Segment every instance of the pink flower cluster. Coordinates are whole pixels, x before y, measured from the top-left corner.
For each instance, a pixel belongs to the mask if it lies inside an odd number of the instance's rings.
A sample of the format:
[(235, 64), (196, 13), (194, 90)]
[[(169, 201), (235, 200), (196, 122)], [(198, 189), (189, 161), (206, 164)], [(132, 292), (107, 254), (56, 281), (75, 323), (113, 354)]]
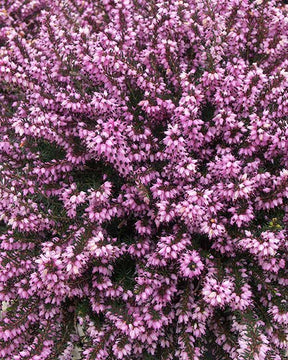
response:
[(30, 1), (0, 0), (0, 301), (3, 305), (0, 320), (0, 358), (7, 360), (70, 360), (76, 346), (83, 360), (129, 359), (134, 360), (167, 360), (234, 359), (280, 360), (287, 358), (288, 325), (288, 232), (288, 12), (281, 0), (36, 0)]

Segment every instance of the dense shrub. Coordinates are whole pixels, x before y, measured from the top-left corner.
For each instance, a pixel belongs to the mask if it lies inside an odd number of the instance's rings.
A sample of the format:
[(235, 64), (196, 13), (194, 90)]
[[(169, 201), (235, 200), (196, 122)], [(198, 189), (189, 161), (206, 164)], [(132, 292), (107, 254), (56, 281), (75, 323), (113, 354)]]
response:
[(0, 59), (1, 112), (0, 123), (0, 213), (1, 219), (0, 250), (0, 300), (8, 305), (0, 322), (0, 359), (69, 360), (75, 343), (82, 348), (82, 360), (127, 359), (187, 360), (206, 359), (284, 359), (287, 346), (288, 304), (287, 292), (288, 154), (288, 59), (287, 52), (288, 16), (282, 4), (273, 0), (125, 0), (9, 1), (0, 0)]

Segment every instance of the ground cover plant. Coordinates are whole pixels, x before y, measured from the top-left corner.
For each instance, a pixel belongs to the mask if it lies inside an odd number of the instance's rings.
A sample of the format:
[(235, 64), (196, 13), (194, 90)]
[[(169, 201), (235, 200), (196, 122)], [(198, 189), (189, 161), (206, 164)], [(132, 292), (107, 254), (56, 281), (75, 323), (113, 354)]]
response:
[(0, 319), (0, 360), (71, 360), (74, 346), (79, 346), (82, 360), (147, 359), (167, 360), (230, 359), (281, 360), (286, 358), (288, 335), (287, 259), (288, 187), (288, 39), (288, 17), (283, 2), (272, 0), (92, 0), (43, 0), (25, 1), (0, 0), (0, 301), (6, 304)]

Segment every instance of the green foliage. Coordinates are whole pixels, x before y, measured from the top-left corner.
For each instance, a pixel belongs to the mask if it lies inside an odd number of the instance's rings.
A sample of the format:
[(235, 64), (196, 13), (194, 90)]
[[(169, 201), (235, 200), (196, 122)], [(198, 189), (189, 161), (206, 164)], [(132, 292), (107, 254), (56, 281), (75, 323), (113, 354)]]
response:
[(133, 260), (129, 255), (125, 255), (115, 261), (114, 265), (112, 277), (112, 279), (111, 277), (112, 282), (122, 286), (126, 290), (133, 290), (135, 286), (136, 282), (135, 280), (136, 264), (135, 260)]
[(111, 165), (100, 160), (91, 159), (85, 163), (85, 165), (75, 169), (70, 173), (73, 177), (73, 179), (76, 183), (79, 191), (86, 191), (89, 189), (98, 189), (103, 182), (103, 176), (106, 175), (108, 181), (113, 179), (113, 188), (114, 192), (119, 192), (121, 187), (124, 183), (123, 179), (119, 175)]
[(201, 116), (202, 120), (206, 123), (207, 121), (207, 123), (211, 121), (213, 119), (215, 111), (215, 107), (211, 103), (207, 103), (202, 107)]
[(134, 224), (135, 220), (133, 216), (129, 216), (124, 219), (115, 217), (110, 220), (110, 221), (105, 223), (103, 227), (104, 227), (109, 235), (113, 238), (117, 238), (117, 243), (121, 244), (123, 242), (127, 244), (131, 244), (135, 243), (137, 236)]
[(8, 227), (4, 222), (4, 221), (1, 220), (0, 223), (0, 234), (5, 233), (7, 231)]
[(45, 162), (49, 162), (53, 160), (62, 160), (64, 159), (66, 154), (65, 150), (56, 144), (48, 141), (37, 139), (34, 146), (34, 150), (35, 152), (39, 152), (39, 157), (41, 161)]

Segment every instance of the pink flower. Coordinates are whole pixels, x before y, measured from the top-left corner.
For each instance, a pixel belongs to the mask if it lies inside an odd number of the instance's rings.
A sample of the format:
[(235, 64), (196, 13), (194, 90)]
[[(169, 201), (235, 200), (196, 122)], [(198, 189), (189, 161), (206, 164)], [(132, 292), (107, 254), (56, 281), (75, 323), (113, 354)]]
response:
[(203, 297), (204, 301), (211, 305), (212, 306), (218, 306), (222, 307), (226, 304), (230, 302), (231, 297), (234, 286), (233, 282), (229, 279), (227, 279), (221, 282), (219, 282), (214, 278), (207, 277), (206, 282), (202, 290)]
[(183, 254), (179, 260), (180, 264), (180, 270), (181, 274), (185, 277), (192, 278), (196, 276), (199, 276), (204, 268), (204, 265), (197, 251), (193, 250), (194, 251), (188, 251)]
[(2, 304), (0, 324), (0, 358), (11, 360), (71, 360), (73, 347), (81, 344), (81, 358), (102, 360), (158, 358), (186, 360), (198, 360), (210, 354), (215, 359), (281, 359), (287, 344), (287, 311), (288, 141), (287, 116), (288, 112), (287, 9), (280, 1), (216, 0), (198, 1), (98, 0), (1, 0), (0, 6), (0, 300)]

